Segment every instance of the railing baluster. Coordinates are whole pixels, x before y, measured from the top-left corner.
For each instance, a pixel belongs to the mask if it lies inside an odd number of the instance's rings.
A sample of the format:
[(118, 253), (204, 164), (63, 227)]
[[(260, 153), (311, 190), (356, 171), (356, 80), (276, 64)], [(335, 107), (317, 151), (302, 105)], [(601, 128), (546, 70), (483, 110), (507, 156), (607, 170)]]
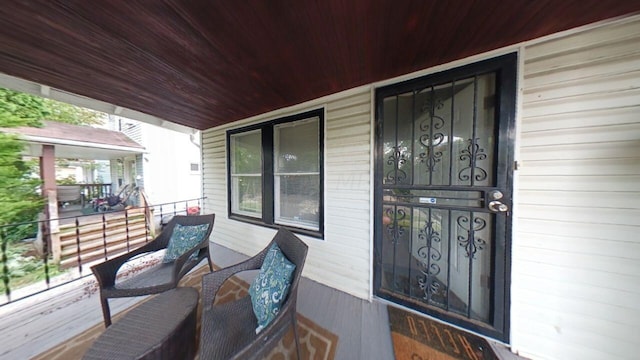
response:
[(107, 242), (106, 231), (106, 218), (104, 212), (102, 215), (102, 227), (103, 243), (104, 259), (107, 260), (108, 258)]
[[(145, 209), (144, 213), (145, 225), (145, 242), (146, 244), (149, 240), (149, 229), (150, 225), (149, 224), (149, 220), (150, 216), (148, 216), (149, 212), (149, 208), (148, 203), (147, 205), (145, 201)], [(153, 221), (153, 219), (150, 220)]]
[(128, 216), (128, 210), (125, 209), (125, 224), (126, 234), (127, 252), (131, 251), (130, 250), (130, 237), (129, 233)]
[(49, 259), (50, 251), (49, 243), (46, 239), (50, 239), (50, 227), (48, 221), (41, 221), (40, 223), (42, 231), (42, 235), (43, 243), (42, 241), (43, 251), (43, 262), (45, 277), (45, 283), (48, 290), (50, 287), (50, 272), (48, 260)]
[(77, 260), (79, 272), (80, 275), (82, 275), (83, 270), (81, 258), (80, 236), (80, 229), (79, 220), (77, 216), (75, 219), (75, 228), (76, 238), (77, 256)]
[(5, 288), (5, 294), (9, 302), (11, 301), (11, 295), (9, 273), (8, 265), (7, 248), (7, 244), (8, 240), (6, 234), (6, 227), (3, 226), (0, 232), (0, 238), (2, 251), (3, 273), (2, 277)]

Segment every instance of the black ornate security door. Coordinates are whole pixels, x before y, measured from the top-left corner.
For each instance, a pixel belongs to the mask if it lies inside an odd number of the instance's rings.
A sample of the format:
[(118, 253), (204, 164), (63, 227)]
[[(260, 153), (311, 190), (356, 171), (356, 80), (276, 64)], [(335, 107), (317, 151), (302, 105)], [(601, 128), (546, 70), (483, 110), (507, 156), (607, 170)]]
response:
[(512, 165), (512, 141), (511, 130), (514, 116), (516, 63), (515, 54), (502, 57), (380, 89), (376, 92), (376, 166), (375, 283), (376, 295), (507, 342), (508, 309), (509, 249)]

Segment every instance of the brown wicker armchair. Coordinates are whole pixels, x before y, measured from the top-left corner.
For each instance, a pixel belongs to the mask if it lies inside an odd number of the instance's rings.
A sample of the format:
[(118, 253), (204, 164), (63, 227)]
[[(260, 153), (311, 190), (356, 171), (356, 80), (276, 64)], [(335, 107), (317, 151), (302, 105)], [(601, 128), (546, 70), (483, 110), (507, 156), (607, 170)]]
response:
[[(182, 277), (203, 260), (207, 259), (211, 271), (212, 265), (209, 250), (209, 238), (213, 228), (215, 214), (195, 216), (174, 216), (155, 239), (139, 248), (127, 253), (96, 265), (91, 268), (98, 281), (100, 292), (100, 297), (104, 319), (105, 327), (111, 326), (111, 317), (108, 299), (115, 298), (139, 296), (159, 293), (175, 288)], [(171, 262), (162, 262), (134, 276), (123, 281), (116, 281), (117, 274), (122, 265), (133, 258), (144, 254), (162, 250), (167, 248), (174, 230), (178, 224), (182, 226), (209, 225), (201, 241)]]
[[(203, 303), (199, 356), (201, 360), (213, 359), (217, 360), (234, 359), (259, 359), (265, 356), (287, 332), (291, 325), (293, 326), (297, 355), (300, 359), (300, 349), (297, 329), (296, 308), (298, 285), (306, 258), (308, 247), (297, 237), (286, 229), (280, 229), (267, 247), (259, 253), (245, 261), (211, 273), (204, 276), (202, 289)], [(220, 304), (213, 304), (217, 292), (225, 281), (235, 274), (243, 271), (260, 269), (270, 247), (273, 243), (277, 244), (287, 259), (296, 266), (291, 281), (287, 297), (275, 318), (256, 335), (257, 319), (252, 308), (251, 296), (246, 296), (237, 300)]]

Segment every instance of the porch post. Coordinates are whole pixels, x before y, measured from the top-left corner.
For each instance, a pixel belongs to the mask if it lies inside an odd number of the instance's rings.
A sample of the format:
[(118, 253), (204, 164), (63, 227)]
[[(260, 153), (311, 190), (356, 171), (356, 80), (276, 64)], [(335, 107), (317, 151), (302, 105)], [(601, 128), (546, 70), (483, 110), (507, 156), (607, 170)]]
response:
[(49, 223), (49, 230), (47, 240), (48, 248), (53, 257), (54, 262), (60, 261), (61, 249), (59, 231), (59, 220), (57, 196), (57, 189), (55, 175), (55, 149), (53, 145), (43, 145), (40, 160), (40, 166), (41, 178), (43, 182), (42, 188), (43, 196), (46, 201), (45, 208), (45, 216)]

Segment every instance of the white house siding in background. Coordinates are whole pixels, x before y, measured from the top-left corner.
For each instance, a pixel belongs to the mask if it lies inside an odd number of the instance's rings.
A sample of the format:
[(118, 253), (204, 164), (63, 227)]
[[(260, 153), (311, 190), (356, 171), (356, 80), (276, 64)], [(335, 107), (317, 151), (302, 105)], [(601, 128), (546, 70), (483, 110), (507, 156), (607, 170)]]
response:
[(197, 164), (200, 168), (200, 147), (193, 142), (189, 134), (179, 132), (146, 123), (141, 123), (142, 143), (147, 151), (142, 157), (143, 179), (145, 190), (152, 203), (157, 204), (200, 198), (202, 191), (200, 170), (195, 171), (191, 170), (191, 164)]
[[(202, 189), (201, 174), (200, 168), (201, 158), (198, 136), (193, 135), (134, 120), (111, 115), (108, 120), (111, 129), (121, 131), (132, 139), (145, 147), (145, 153), (125, 158), (125, 163), (135, 164), (131, 169), (133, 179), (127, 179), (127, 183), (135, 180), (136, 184), (145, 188), (145, 192), (153, 204), (160, 204), (191, 199), (201, 198)], [(128, 176), (128, 172), (116, 174), (115, 162), (112, 166), (112, 178), (115, 179), (119, 176)], [(198, 170), (192, 170), (191, 164), (197, 164)], [(118, 184), (114, 184), (114, 192), (118, 188)], [(177, 207), (183, 209), (184, 203)]]
[[(640, 351), (640, 164), (640, 15), (568, 32), (563, 35), (529, 42), (384, 82), (384, 85), (463, 65), (520, 49), (523, 66), (519, 69), (522, 107), (517, 115), (518, 159), (522, 166), (516, 173), (513, 244), (510, 342), (513, 351), (533, 359), (636, 359)], [(225, 130), (302, 112), (325, 106), (325, 240), (305, 238), (310, 250), (304, 276), (361, 298), (369, 298), (371, 293), (372, 204), (371, 161), (373, 114), (371, 110), (374, 84), (203, 132), (203, 184), (208, 208), (218, 214), (212, 241), (246, 254), (253, 254), (268, 242), (275, 230), (227, 219), (226, 155)]]
[(520, 121), (520, 161), (516, 231), (513, 238), (512, 299), (512, 345), (520, 354), (538, 359), (637, 359), (640, 352), (640, 62), (640, 17), (627, 20), (527, 46), (524, 50), (523, 106)]
[(301, 236), (309, 246), (309, 253), (303, 276), (361, 298), (370, 298), (370, 269), (371, 265), (370, 250), (371, 243), (370, 216), (372, 211), (370, 178), (371, 164), (371, 98), (370, 87), (363, 87), (295, 107), (203, 132), (203, 181), (204, 193), (207, 198), (207, 207), (217, 214), (213, 241), (229, 248), (251, 255), (269, 242), (275, 230), (227, 219), (226, 156), (226, 131), (232, 128), (262, 122), (319, 108), (325, 108), (325, 123), (324, 156), (325, 163), (324, 184), (324, 215), (325, 219), (324, 240)]

